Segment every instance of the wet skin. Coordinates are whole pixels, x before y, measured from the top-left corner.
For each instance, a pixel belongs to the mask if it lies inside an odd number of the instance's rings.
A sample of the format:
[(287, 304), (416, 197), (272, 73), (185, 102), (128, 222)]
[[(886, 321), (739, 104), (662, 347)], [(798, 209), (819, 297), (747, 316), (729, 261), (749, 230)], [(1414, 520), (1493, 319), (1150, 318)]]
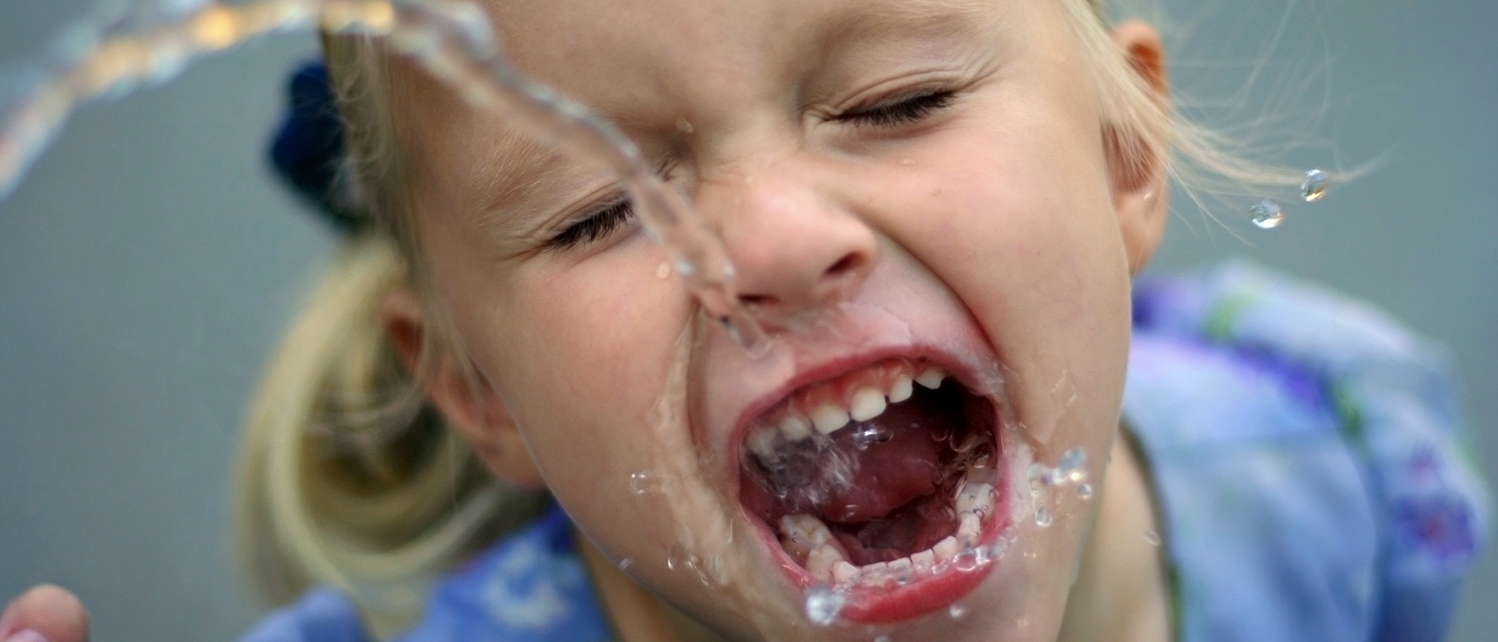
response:
[[(1091, 453), (1095, 478), (1115, 443), (1129, 333), (1129, 278), (1157, 242), (1164, 206), (1154, 181), (1121, 185), (1105, 147), (1098, 97), (1062, 7), (1047, 1), (911, 2), (852, 0), (538, 0), (489, 3), (495, 25), (519, 67), (618, 123), (720, 232), (739, 272), (739, 290), (777, 340), (772, 355), (754, 360), (699, 314), (677, 280), (657, 275), (666, 254), (630, 218), (613, 218), (620, 189), (594, 166), (553, 155), (408, 69), (396, 73), (396, 122), (413, 166), (418, 232), (434, 292), (481, 383), (477, 397), (451, 377), (439, 377), (434, 397), (501, 477), (546, 484), (593, 544), (652, 592), (728, 639), (868, 638), (864, 627), (812, 628), (801, 617), (803, 591), (774, 542), (739, 503), (739, 449), (756, 412), (799, 387), (894, 355), (932, 357), (1007, 415), (1001, 437), (1010, 480), (1023, 452), (1049, 463), (1074, 445)], [(1088, 630), (1067, 611), (1074, 571), (1092, 579), (1096, 548), (1086, 546), (1093, 505), (1075, 504), (1048, 530), (1021, 519), (1009, 526), (1020, 546), (957, 597), (969, 615), (954, 621), (943, 608), (903, 615), (880, 629), (899, 639), (1055, 639), (1060, 631)], [(637, 496), (627, 480), (638, 470), (654, 475), (656, 491)], [(1110, 477), (1098, 505), (1120, 497)], [(505, 448), (523, 438), (528, 460)]]

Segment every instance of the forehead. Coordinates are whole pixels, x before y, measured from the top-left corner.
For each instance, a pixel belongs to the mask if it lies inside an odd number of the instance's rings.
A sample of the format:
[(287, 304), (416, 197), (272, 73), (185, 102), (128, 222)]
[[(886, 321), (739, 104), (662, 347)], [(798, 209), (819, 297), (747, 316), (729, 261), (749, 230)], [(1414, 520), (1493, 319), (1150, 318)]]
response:
[[(582, 102), (633, 135), (667, 132), (683, 120), (701, 125), (744, 112), (746, 104), (786, 98), (785, 89), (815, 69), (825, 75), (836, 74), (838, 60), (879, 55), (881, 44), (896, 40), (914, 43), (928, 36), (987, 30), (999, 25), (1003, 7), (1026, 0), (484, 0), (506, 55), (526, 74)], [(479, 189), (503, 202), (534, 189), (540, 181), (551, 182), (590, 172), (486, 115), (473, 113), (443, 88), (425, 87), (396, 99), (407, 103), (407, 120), (421, 136), (406, 137), (420, 164), (437, 163), (418, 172), (443, 182), (468, 178), (460, 188)], [(451, 141), (485, 142), (452, 148)], [(430, 79), (414, 78), (412, 82), (431, 86)]]

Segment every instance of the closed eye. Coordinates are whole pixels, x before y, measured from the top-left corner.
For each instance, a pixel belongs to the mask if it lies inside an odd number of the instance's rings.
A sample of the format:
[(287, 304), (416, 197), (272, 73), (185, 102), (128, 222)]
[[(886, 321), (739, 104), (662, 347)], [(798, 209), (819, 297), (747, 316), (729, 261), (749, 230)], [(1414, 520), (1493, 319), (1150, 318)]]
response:
[(545, 247), (550, 250), (561, 251), (581, 245), (592, 243), (607, 237), (620, 227), (628, 223), (634, 215), (632, 200), (622, 199), (614, 204), (606, 207), (570, 225), (546, 242)]
[(917, 95), (866, 108), (860, 108), (837, 115), (831, 120), (875, 127), (894, 127), (920, 121), (934, 112), (949, 107), (955, 95), (955, 90), (942, 90)]

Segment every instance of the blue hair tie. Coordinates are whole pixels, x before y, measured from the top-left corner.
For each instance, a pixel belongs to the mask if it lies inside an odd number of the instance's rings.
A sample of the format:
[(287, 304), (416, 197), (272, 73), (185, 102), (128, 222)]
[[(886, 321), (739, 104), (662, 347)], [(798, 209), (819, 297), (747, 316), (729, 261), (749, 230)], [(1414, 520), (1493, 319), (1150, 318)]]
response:
[(367, 218), (355, 204), (341, 173), (344, 154), (344, 134), (327, 67), (319, 60), (302, 65), (293, 74), (287, 88), (288, 112), (275, 136), (270, 149), (271, 160), (279, 177), (324, 214), (324, 218), (344, 233), (352, 232), (363, 225)]

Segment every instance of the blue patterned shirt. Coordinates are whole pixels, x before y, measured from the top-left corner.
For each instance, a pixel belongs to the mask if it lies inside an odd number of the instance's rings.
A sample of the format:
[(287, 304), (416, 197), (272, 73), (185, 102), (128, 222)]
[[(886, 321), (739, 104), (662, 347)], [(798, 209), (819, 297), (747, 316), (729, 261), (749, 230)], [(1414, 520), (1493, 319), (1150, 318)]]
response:
[[(1441, 639), (1460, 585), (1490, 530), (1488, 498), (1467, 451), (1444, 352), (1366, 306), (1244, 263), (1233, 263), (1192, 276), (1143, 278), (1135, 286), (1135, 329), (1123, 409), (1124, 419), (1145, 454), (1165, 532), (1159, 534), (1170, 566), (1178, 637), (1182, 642), (1393, 641), (1424, 642)], [(420, 623), (395, 639), (401, 642), (587, 642), (609, 640), (609, 628), (574, 549), (566, 515), (555, 509), (436, 584)], [(243, 642), (363, 642), (370, 640), (351, 601), (327, 588), (315, 590), (262, 622)]]

